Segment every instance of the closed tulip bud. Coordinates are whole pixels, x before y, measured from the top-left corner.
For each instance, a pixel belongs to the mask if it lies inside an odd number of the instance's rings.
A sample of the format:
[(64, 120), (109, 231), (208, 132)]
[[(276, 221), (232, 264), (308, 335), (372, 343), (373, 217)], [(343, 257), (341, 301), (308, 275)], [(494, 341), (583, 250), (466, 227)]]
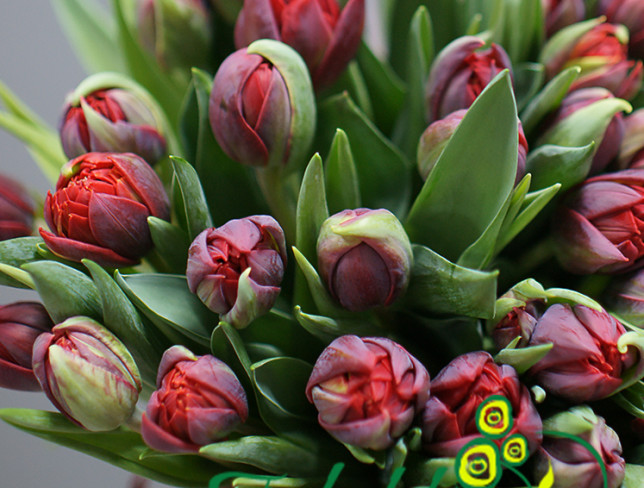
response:
[(20, 237), (31, 235), (34, 213), (34, 204), (32, 199), (23, 187), (17, 182), (12, 179), (0, 174), (0, 241)]
[(636, 364), (637, 355), (633, 349), (623, 347), (619, 339), (626, 333), (624, 326), (605, 311), (593, 309), (582, 305), (554, 304), (538, 319), (527, 345), (532, 346), (544, 344), (553, 344), (552, 349), (527, 372), (535, 381), (547, 391), (575, 403), (598, 400), (611, 395), (621, 387), (623, 382), (622, 378), (628, 369)]
[(0, 387), (28, 391), (35, 391), (40, 390), (40, 386), (32, 370), (32, 351), (34, 342), (41, 333), (50, 331), (54, 324), (52, 322), (43, 306), (36, 302), (17, 302), (0, 307)]
[(132, 83), (122, 83), (120, 78), (98, 74), (87, 78), (67, 97), (59, 127), (60, 135), (64, 153), (71, 159), (90, 152), (131, 152), (138, 155), (152, 165), (166, 155), (166, 145), (164, 125), (162, 113), (156, 102), (143, 89)]
[[(295, 52), (287, 46), (273, 41), (258, 41), (249, 48), (236, 51), (225, 59), (216, 73), (210, 97), (209, 112), (210, 123), (216, 140), (230, 158), (240, 163), (260, 168), (271, 167), (298, 169), (303, 164), (314, 133), (315, 117), (315, 105), (313, 93), (305, 66)], [(256, 49), (269, 52), (266, 58), (253, 50)]]
[(221, 315), (221, 319), (238, 328), (243, 328), (257, 317), (268, 312), (273, 305), (279, 294), (287, 258), (284, 233), (278, 223), (272, 217), (265, 215), (258, 215), (230, 221), (220, 227), (207, 229), (198, 235), (190, 246), (186, 274), (189, 287), (209, 309)]
[[(574, 488), (582, 486), (586, 488), (620, 488), (625, 476), (625, 461), (622, 456), (622, 447), (618, 436), (615, 431), (608, 426), (603, 418), (596, 415), (589, 407), (581, 406), (558, 414), (544, 421), (544, 431), (546, 431), (542, 445), (535, 455), (535, 479), (542, 479), (551, 467), (554, 475), (555, 486), (563, 488)], [(578, 441), (568, 437), (548, 435), (548, 431), (574, 435), (591, 445), (601, 458), (601, 465), (590, 450)], [(602, 467), (605, 468), (608, 483), (604, 484)]]
[(345, 335), (336, 339), (325, 349), (316, 362), (306, 388), (308, 401), (314, 404), (319, 413), (318, 420), (321, 426), (338, 441), (353, 446), (367, 449), (382, 450), (389, 447), (408, 430), (429, 396), (429, 374), (423, 365), (400, 345), (386, 338), (361, 338), (351, 335)]
[(306, 63), (316, 90), (328, 86), (339, 77), (356, 53), (360, 44), (365, 14), (365, 0), (349, 0), (342, 9), (336, 0), (245, 0), (235, 26), (235, 44), (237, 48), (242, 48), (259, 39), (274, 39), (289, 45), (299, 53)]
[(585, 19), (586, 9), (584, 0), (542, 0), (542, 5), (545, 16), (546, 35), (549, 37), (568, 25), (580, 22)]
[(622, 24), (628, 28), (630, 34), (629, 43), (629, 54), (635, 58), (644, 59), (644, 3), (638, 0), (600, 0), (598, 8), (599, 14), (605, 15), (608, 21), (615, 24)]
[(618, 168), (621, 169), (632, 167), (644, 159), (644, 109), (639, 109), (624, 117), (624, 134), (619, 152), (618, 164)]
[(44, 392), (57, 409), (73, 422), (91, 431), (109, 431), (117, 428), (130, 418), (135, 409), (141, 387), (141, 382), (137, 366), (126, 347), (109, 331), (101, 325), (88, 317), (72, 317), (57, 325), (48, 333), (41, 334), (34, 343), (32, 362), (34, 372)]
[(328, 218), (321, 226), (317, 246), (318, 267), (321, 275), (333, 297), (346, 309), (352, 311), (361, 311), (392, 304), (406, 289), (410, 275), (413, 258), (410, 241), (402, 225), (392, 213), (384, 209), (373, 210), (362, 208), (354, 210), (345, 210)]
[(521, 383), (515, 370), (510, 365), (498, 365), (488, 352), (478, 351), (458, 356), (440, 371), (430, 384), (431, 394), (425, 405), (422, 422), (423, 441), (425, 450), (433, 456), (446, 457), (456, 457), (460, 449), (472, 440), (481, 436), (475, 417), (477, 409), (485, 400), (494, 395), (503, 396), (511, 406), (512, 427), (499, 439), (494, 440), (500, 446), (505, 438), (515, 434), (521, 434), (526, 438), (528, 451), (533, 453), (541, 442), (542, 421), (530, 397), (530, 391)]
[(50, 250), (56, 254), (72, 261), (79, 261), (85, 258), (91, 259), (104, 266), (118, 267), (136, 264), (153, 247), (147, 220), (151, 216), (169, 220), (169, 201), (162, 184), (155, 172), (144, 160), (133, 154), (89, 153), (68, 162), (64, 167), (57, 183), (55, 193), (48, 192), (44, 209), (44, 217), (52, 233), (40, 228), (40, 233)]
[(162, 70), (183, 79), (189, 79), (191, 67), (208, 67), (210, 59), (211, 47), (213, 36), (210, 14), (204, 0), (140, 0), (138, 9), (137, 30), (141, 44), (145, 50), (155, 57)]
[(623, 26), (614, 24), (602, 23), (596, 19), (582, 23), (572, 25), (562, 30), (549, 41), (543, 49), (540, 61), (545, 65), (547, 77), (551, 78), (564, 69), (574, 66), (581, 67), (581, 73), (571, 86), (571, 90), (590, 87), (603, 87), (609, 90), (618, 98), (630, 99), (638, 93), (642, 82), (642, 62), (629, 60), (627, 55), (628, 45), (628, 30)]
[(426, 87), (426, 101), (428, 118), (429, 122), (440, 119), (457, 110), (469, 108), (477, 97), (496, 75), (505, 69), (511, 70), (511, 62), (505, 50), (499, 45), (492, 43), (488, 49), (478, 50), (486, 44), (482, 39), (471, 36), (464, 36), (453, 41), (444, 48), (439, 54), (432, 65)]
[(210, 355), (196, 356), (183, 346), (173, 346), (164, 353), (159, 366), (157, 378), (157, 389), (151, 396), (141, 422), (141, 435), (148, 446), (160, 451), (176, 453), (197, 453), (200, 447), (224, 439), (248, 418), (248, 406), (245, 392), (239, 381), (233, 372), (225, 363)]
[(629, 169), (613, 173), (592, 177), (566, 196), (553, 216), (553, 238), (555, 253), (562, 267), (573, 273), (582, 274), (604, 273), (612, 274), (636, 269), (644, 265), (644, 243), (641, 236), (644, 226), (644, 169)]
[[(420, 139), (417, 152), (417, 159), (418, 167), (421, 177), (426, 180), (449, 141), (467, 112), (466, 108), (451, 113), (444, 118), (431, 123), (423, 133)], [(515, 183), (518, 183), (525, 174), (526, 161), (528, 150), (528, 145), (521, 122), (518, 120), (518, 147), (517, 170)]]

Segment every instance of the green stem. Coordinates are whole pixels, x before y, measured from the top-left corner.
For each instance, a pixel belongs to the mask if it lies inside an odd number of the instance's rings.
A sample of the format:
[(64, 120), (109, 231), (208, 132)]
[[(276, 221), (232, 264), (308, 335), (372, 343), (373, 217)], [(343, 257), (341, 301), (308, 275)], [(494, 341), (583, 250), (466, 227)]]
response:
[(295, 243), (295, 233), (297, 198), (298, 190), (296, 182), (291, 175), (286, 174), (282, 167), (269, 167), (265, 168), (257, 169), (256, 174), (261, 191), (273, 214), (279, 222), (285, 233), (287, 242)]

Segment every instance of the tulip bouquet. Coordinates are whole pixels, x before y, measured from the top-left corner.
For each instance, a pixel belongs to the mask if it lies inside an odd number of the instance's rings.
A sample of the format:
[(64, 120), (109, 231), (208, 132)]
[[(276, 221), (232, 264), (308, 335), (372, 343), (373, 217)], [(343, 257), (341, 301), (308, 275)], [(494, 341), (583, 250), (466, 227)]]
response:
[(144, 477), (186, 487), (564, 487), (641, 488), (644, 484), (644, 4), (641, 0), (112, 0), (110, 13), (96, 0), (56, 0), (53, 5), (89, 74), (66, 98), (57, 131), (47, 126), (6, 87), (0, 83), (0, 126), (22, 140), (53, 188), (36, 202), (19, 183), (0, 176), (0, 285), (36, 290), (41, 301), (0, 305), (0, 387), (43, 391), (58, 412), (2, 408), (0, 418), (25, 432), (92, 455)]

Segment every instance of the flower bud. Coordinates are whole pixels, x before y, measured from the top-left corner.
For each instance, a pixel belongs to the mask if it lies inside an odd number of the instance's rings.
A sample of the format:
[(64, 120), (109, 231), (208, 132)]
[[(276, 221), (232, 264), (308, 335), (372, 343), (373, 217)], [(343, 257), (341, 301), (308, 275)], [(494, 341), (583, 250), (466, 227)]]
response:
[(608, 310), (618, 315), (619, 318), (624, 320), (631, 324), (644, 329), (644, 270), (640, 270), (624, 279), (614, 282), (610, 288), (605, 299)]
[(388, 339), (376, 337), (362, 338), (352, 335), (345, 335), (336, 339), (325, 349), (316, 362), (306, 388), (307, 399), (319, 410), (318, 420), (321, 426), (338, 441), (353, 446), (367, 449), (382, 450), (388, 448), (409, 429), (415, 416), (420, 412), (429, 395), (429, 374), (423, 365), (400, 345)]
[[(422, 135), (419, 142), (417, 153), (417, 162), (419, 171), (422, 178), (426, 180), (449, 141), (467, 112), (465, 108), (448, 114), (445, 118), (435, 121), (429, 125)], [(521, 122), (518, 120), (518, 147), (517, 170), (515, 181), (516, 184), (522, 179), (525, 174), (526, 161), (528, 150), (528, 145)]]
[(644, 243), (642, 239), (644, 208), (644, 169), (629, 169), (590, 178), (566, 196), (553, 216), (553, 239), (555, 254), (563, 268), (573, 273), (582, 274), (605, 273), (609, 274), (634, 270), (644, 265)]
[(584, 20), (586, 11), (584, 0), (542, 0), (542, 5), (545, 16), (546, 35), (550, 37), (563, 28), (567, 26)]
[(623, 169), (633, 167), (644, 159), (644, 109), (639, 109), (624, 117), (624, 134), (619, 151), (618, 168)]
[(56, 254), (72, 261), (79, 261), (85, 258), (91, 259), (104, 266), (118, 267), (136, 264), (153, 246), (146, 218), (152, 216), (169, 220), (169, 201), (162, 184), (155, 172), (144, 160), (133, 154), (89, 153), (70, 161), (64, 166), (53, 195), (49, 191), (45, 202), (44, 217), (52, 233), (41, 228), (40, 233), (50, 250)]
[(429, 122), (440, 119), (457, 110), (469, 108), (477, 97), (495, 76), (505, 69), (511, 70), (511, 62), (505, 50), (499, 45), (492, 43), (488, 49), (477, 51), (486, 44), (482, 39), (471, 36), (464, 36), (453, 41), (444, 48), (433, 62), (426, 87), (426, 101), (428, 118)]
[(346, 309), (352, 311), (361, 311), (392, 304), (406, 289), (410, 274), (413, 258), (410, 241), (402, 225), (392, 213), (385, 209), (372, 210), (362, 208), (354, 210), (345, 210), (330, 217), (322, 224), (317, 244), (318, 265), (321, 276), (332, 296)]
[(190, 68), (195, 67), (205, 68), (209, 65), (213, 35), (210, 15), (204, 0), (139, 0), (137, 28), (140, 42), (144, 49), (154, 56), (163, 70), (179, 77), (186, 79), (190, 76)]
[(242, 329), (257, 317), (268, 312), (279, 295), (287, 257), (283, 230), (272, 217), (265, 215), (258, 215), (236, 220), (232, 220), (217, 228), (208, 228), (198, 235), (190, 246), (186, 274), (189, 287), (209, 309), (222, 315), (220, 319)]
[(31, 235), (34, 212), (34, 205), (33, 201), (25, 189), (17, 182), (12, 179), (0, 174), (0, 241)]
[(163, 117), (160, 109), (154, 100), (137, 85), (121, 83), (119, 79), (99, 74), (87, 78), (67, 97), (59, 128), (64, 153), (71, 159), (89, 152), (131, 152), (141, 157), (152, 166), (166, 154), (166, 141), (164, 136)]
[(630, 34), (629, 43), (629, 52), (632, 57), (644, 59), (644, 4), (639, 0), (599, 0), (598, 14), (605, 15), (608, 21), (615, 24), (622, 24), (628, 28)]
[(200, 447), (223, 439), (245, 421), (248, 416), (248, 406), (245, 392), (239, 381), (231, 369), (223, 362), (211, 355), (197, 356), (184, 347), (176, 345), (165, 351), (160, 363), (157, 378), (157, 389), (150, 398), (145, 412), (142, 417), (141, 434), (146, 444), (156, 450), (175, 453), (193, 453), (198, 451)]
[(559, 72), (569, 67), (576, 66), (581, 67), (581, 73), (571, 86), (571, 90), (590, 87), (604, 87), (619, 98), (630, 99), (638, 93), (642, 82), (642, 62), (629, 60), (627, 56), (628, 32), (624, 26), (599, 22), (595, 20), (573, 25), (562, 30), (547, 43), (542, 52), (541, 62), (545, 65), (547, 77), (551, 79)]
[(259, 39), (274, 39), (289, 45), (299, 53), (308, 67), (314, 87), (318, 90), (331, 84), (340, 76), (359, 48), (365, 18), (365, 0), (349, 0), (342, 9), (336, 0), (302, 0), (295, 2), (288, 0), (245, 0), (235, 26), (235, 44), (237, 48), (242, 48)]
[(28, 391), (35, 391), (40, 390), (40, 386), (32, 370), (32, 350), (34, 341), (41, 333), (50, 331), (54, 324), (52, 322), (43, 306), (36, 302), (17, 302), (0, 307), (0, 387)]
[[(551, 465), (556, 487), (567, 488), (586, 487), (584, 488), (620, 488), (625, 476), (625, 461), (622, 457), (622, 448), (618, 435), (608, 426), (603, 418), (598, 416), (587, 406), (580, 406), (557, 414), (544, 422), (544, 441), (535, 456), (535, 479), (542, 479)], [(608, 484), (604, 484), (602, 467), (591, 451), (578, 441), (570, 437), (548, 435), (548, 432), (571, 434), (590, 444), (599, 455), (607, 473)]]
[(135, 409), (141, 387), (141, 381), (138, 369), (128, 350), (113, 334), (101, 325), (88, 317), (71, 317), (53, 328), (50, 333), (43, 333), (35, 340), (32, 360), (34, 373), (46, 395), (58, 410), (75, 423), (91, 431), (107, 431), (115, 429), (129, 419)]
[(512, 418), (512, 426), (502, 438), (494, 440), (500, 446), (505, 439), (514, 434), (521, 434), (526, 438), (529, 452), (533, 453), (541, 442), (542, 421), (531, 399), (529, 389), (520, 383), (516, 371), (510, 365), (497, 365), (489, 352), (477, 351), (459, 356), (446, 365), (430, 383), (431, 395), (425, 405), (422, 422), (423, 441), (425, 450), (433, 456), (446, 457), (456, 457), (459, 451), (470, 441), (480, 436), (475, 417), (477, 409), (485, 400), (494, 395), (504, 396), (511, 406)]
[[(226, 58), (216, 73), (210, 97), (209, 112), (210, 123), (216, 140), (230, 158), (240, 163), (256, 167), (299, 167), (303, 160), (304, 152), (308, 150), (314, 132), (315, 104), (312, 90), (305, 67), (295, 52), (287, 46), (270, 41), (258, 41), (251, 48), (262, 47), (264, 51), (274, 49), (269, 58), (245, 49), (240, 49)], [(308, 119), (302, 123), (302, 116)]]

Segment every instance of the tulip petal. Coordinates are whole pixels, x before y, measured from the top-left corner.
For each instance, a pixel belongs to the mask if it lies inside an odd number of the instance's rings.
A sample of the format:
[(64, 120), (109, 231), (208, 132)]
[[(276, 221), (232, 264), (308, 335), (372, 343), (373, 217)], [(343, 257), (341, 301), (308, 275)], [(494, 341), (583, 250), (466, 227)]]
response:
[(162, 428), (148, 417), (146, 413), (143, 413), (141, 421), (141, 434), (144, 441), (148, 446), (159, 451), (173, 453), (195, 453), (199, 451), (200, 446), (186, 442), (171, 434)]
[(247, 46), (257, 39), (272, 39), (282, 41), (279, 31), (279, 27), (270, 0), (245, 0), (243, 7), (238, 16), (234, 32), (235, 48), (240, 49)]
[(5, 388), (23, 391), (38, 391), (42, 389), (31, 368), (18, 365), (0, 358), (0, 387)]
[(150, 165), (133, 154), (119, 154), (118, 157), (111, 158), (114, 166), (120, 169), (131, 188), (135, 189), (136, 193), (143, 203), (149, 210), (150, 215), (168, 221), (170, 220), (170, 209), (169, 200), (162, 183)]

